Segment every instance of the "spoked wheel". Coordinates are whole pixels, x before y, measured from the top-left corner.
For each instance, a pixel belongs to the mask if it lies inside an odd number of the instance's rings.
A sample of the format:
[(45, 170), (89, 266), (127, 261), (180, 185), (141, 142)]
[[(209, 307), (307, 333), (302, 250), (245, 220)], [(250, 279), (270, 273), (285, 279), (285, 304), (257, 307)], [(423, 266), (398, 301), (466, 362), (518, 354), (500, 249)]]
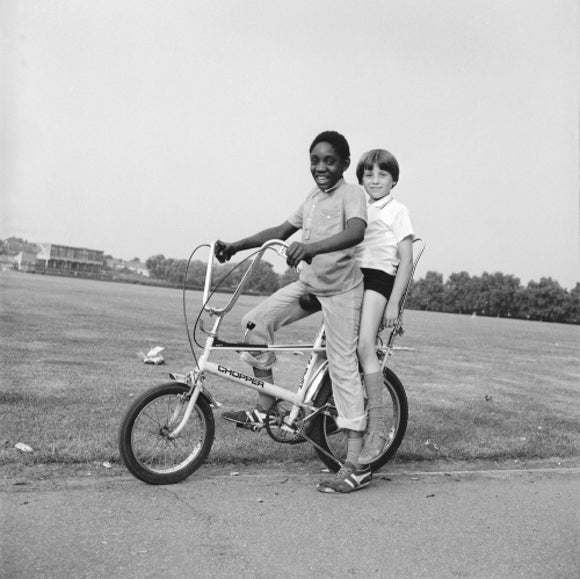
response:
[(137, 478), (149, 484), (172, 484), (182, 481), (199, 468), (206, 458), (213, 443), (215, 432), (214, 417), (209, 403), (203, 396), (199, 396), (187, 423), (177, 436), (171, 435), (175, 428), (179, 425), (187, 407), (189, 387), (183, 384), (173, 382), (154, 387), (136, 398), (129, 408), (121, 424), (119, 435), (119, 449), (121, 457), (128, 470)]
[[(319, 457), (328, 468), (335, 472), (339, 470), (340, 464), (333, 457), (344, 463), (347, 452), (347, 436), (345, 431), (338, 428), (335, 420), (336, 414), (332, 392), (330, 376), (326, 373), (323, 383), (314, 405), (320, 407), (328, 403), (328, 411), (315, 418), (309, 430), (309, 434), (320, 447), (330, 453), (332, 458), (316, 448), (315, 449)], [(383, 374), (384, 381), (383, 401), (387, 411), (387, 430), (388, 442), (383, 453), (370, 466), (373, 471), (377, 470), (389, 461), (397, 451), (404, 437), (408, 419), (408, 406), (406, 394), (402, 384), (392, 370), (385, 368)]]

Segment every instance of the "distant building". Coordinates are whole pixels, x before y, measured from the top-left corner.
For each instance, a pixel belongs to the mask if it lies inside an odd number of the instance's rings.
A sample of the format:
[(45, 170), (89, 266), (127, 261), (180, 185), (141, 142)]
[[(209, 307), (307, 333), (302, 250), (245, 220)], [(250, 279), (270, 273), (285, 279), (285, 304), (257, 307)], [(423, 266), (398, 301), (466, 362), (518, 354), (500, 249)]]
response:
[(38, 254), (30, 252), (24, 251), (20, 251), (14, 258), (15, 265), (18, 270), (25, 271), (35, 271), (37, 255)]
[(94, 277), (101, 275), (104, 263), (104, 252), (99, 250), (94, 250), (83, 248), (72, 247), (47, 243), (39, 243), (40, 250), (36, 256), (34, 271), (38, 273), (49, 273), (69, 275), (78, 275)]

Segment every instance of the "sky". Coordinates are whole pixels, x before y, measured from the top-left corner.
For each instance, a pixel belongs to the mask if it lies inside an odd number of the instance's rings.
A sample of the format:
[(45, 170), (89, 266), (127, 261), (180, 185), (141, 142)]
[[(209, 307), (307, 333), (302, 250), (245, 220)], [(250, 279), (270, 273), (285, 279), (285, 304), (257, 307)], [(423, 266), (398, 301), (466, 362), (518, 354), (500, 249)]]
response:
[(232, 241), (285, 221), (313, 186), (307, 150), (314, 137), (323, 130), (336, 130), (347, 136), (353, 159), (345, 179), (355, 182), (356, 161), (368, 149), (387, 148), (398, 158), (402, 174), (393, 195), (409, 207), (416, 231), (428, 244), (416, 277), (432, 270), (444, 275), (465, 270), (472, 275), (498, 271), (519, 277), (523, 284), (549, 276), (570, 290), (580, 278), (579, 191), (579, 8), (577, 0), (275, 0), (76, 0), (0, 0), (0, 240), (9, 237), (98, 249), (119, 258), (188, 257), (194, 246), (217, 239)]

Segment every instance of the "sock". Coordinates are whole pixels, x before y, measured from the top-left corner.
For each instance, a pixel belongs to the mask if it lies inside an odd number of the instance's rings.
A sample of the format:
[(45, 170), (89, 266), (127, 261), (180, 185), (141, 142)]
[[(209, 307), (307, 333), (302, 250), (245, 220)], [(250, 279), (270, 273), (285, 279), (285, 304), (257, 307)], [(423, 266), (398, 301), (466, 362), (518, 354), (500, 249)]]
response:
[(364, 375), (364, 383), (368, 399), (368, 416), (369, 418), (368, 431), (375, 431), (384, 432), (386, 429), (387, 416), (386, 415), (386, 410), (383, 404), (383, 376), (381, 372), (376, 372)]
[[(258, 401), (257, 405), (262, 409), (268, 411), (275, 401), (276, 400), (272, 397), (262, 393), (259, 393), (258, 397)], [(274, 383), (273, 373), (270, 371), (264, 371), (256, 372), (256, 368), (254, 372), (256, 377), (261, 379), (272, 384)]]
[(361, 436), (351, 436), (349, 432), (349, 436), (347, 440), (347, 455), (345, 461), (352, 463), (357, 469), (361, 467), (360, 466), (358, 459), (363, 448), (364, 440), (361, 432)]

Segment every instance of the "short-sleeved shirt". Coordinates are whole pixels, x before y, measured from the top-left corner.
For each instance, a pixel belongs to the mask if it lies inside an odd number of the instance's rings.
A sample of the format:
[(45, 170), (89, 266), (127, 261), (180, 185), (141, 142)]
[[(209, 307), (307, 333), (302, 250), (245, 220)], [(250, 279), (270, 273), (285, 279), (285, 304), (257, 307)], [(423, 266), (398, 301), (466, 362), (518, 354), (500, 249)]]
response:
[(384, 198), (368, 204), (368, 223), (364, 239), (355, 249), (355, 254), (358, 264), (362, 268), (378, 269), (395, 276), (400, 260), (397, 244), (410, 235), (414, 239), (414, 231), (409, 212), (406, 206), (396, 200), (390, 194)]
[[(316, 242), (339, 233), (345, 230), (348, 219), (359, 218), (367, 222), (367, 205), (364, 192), (359, 186), (347, 183), (342, 178), (336, 186), (325, 192), (318, 188), (313, 189), (302, 204), (287, 220), (292, 225), (302, 230), (302, 239), (304, 243)], [(305, 264), (300, 274), (300, 278), (312, 293), (323, 296), (336, 295), (352, 289), (362, 282), (362, 275), (354, 257), (354, 247), (314, 256), (311, 264)]]

